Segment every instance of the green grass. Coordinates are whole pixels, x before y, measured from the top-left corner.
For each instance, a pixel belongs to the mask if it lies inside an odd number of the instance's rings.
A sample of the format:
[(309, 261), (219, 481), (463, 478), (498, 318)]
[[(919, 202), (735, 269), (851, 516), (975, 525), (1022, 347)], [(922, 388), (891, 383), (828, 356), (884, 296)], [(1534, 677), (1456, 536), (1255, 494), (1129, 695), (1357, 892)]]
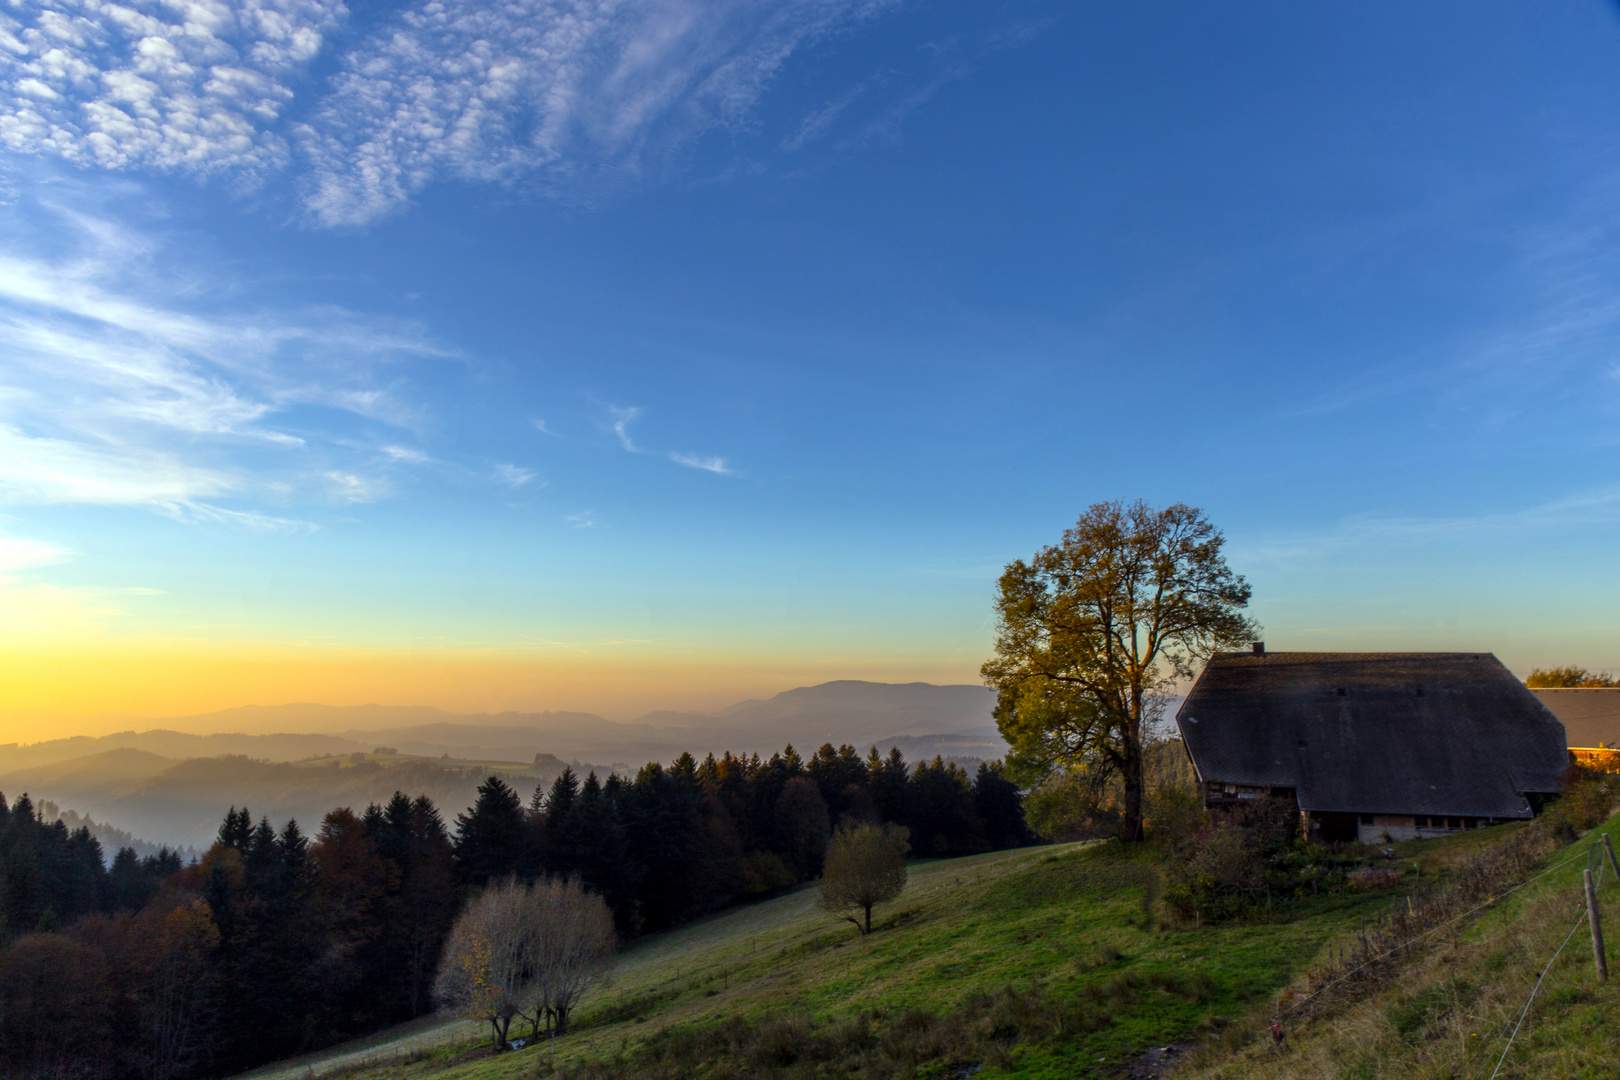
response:
[[(1620, 814), (1543, 860), (1541, 876), (1433, 941), (1380, 990), (1289, 1032), (1286, 1048), (1279, 1052), (1263, 1034), (1264, 1016), (1252, 1016), (1178, 1075), (1190, 1080), (1352, 1080), (1447, 1080), (1490, 1076), (1501, 1060), (1500, 1080), (1543, 1078), (1610, 1080), (1620, 1073), (1620, 885), (1610, 868), (1598, 893), (1611, 975), (1608, 983), (1597, 982), (1589, 932), (1584, 923), (1569, 937), (1579, 914), (1585, 851), (1602, 832), (1620, 840)], [(1535, 983), (1566, 936), (1569, 942), (1548, 971), (1506, 1059), (1502, 1056)]]
[[(1215, 927), (1164, 929), (1144, 915), (1144, 896), (1161, 854), (1106, 843), (1028, 849), (915, 865), (905, 894), (879, 911), (870, 938), (814, 908), (815, 890), (805, 889), (638, 942), (621, 956), (613, 981), (585, 1002), (572, 1032), (554, 1046), (559, 1068), (624, 1058), (609, 1074), (630, 1075), (639, 1051), (672, 1045), (673, 1033), (700, 1033), (686, 1053), (704, 1053), (703, 1033), (791, 1023), (806, 1031), (871, 1021), (880, 1032), (928, 1023), (945, 1058), (915, 1072), (924, 1077), (952, 1064), (985, 1064), (980, 1076), (1061, 1077), (1104, 1075), (1146, 1047), (1208, 1035), (1268, 1001), (1317, 957), (1325, 942), (1345, 936), (1393, 901), (1389, 894), (1301, 899), (1267, 921)], [(495, 1056), (446, 1041), (478, 1035), (477, 1028), (444, 1026), (404, 1047), (414, 1053), (369, 1066), (351, 1048), (282, 1067), (281, 1074), (306, 1076), (339, 1067), (356, 1074), (441, 1080), (485, 1080), (532, 1076), (553, 1051), (544, 1047)], [(1484, 832), (1403, 848), (1398, 863), (1412, 875), (1410, 855), (1421, 850), (1422, 874), (1431, 876), (1487, 838)], [(977, 1023), (985, 1030), (974, 1043), (952, 1033)], [(847, 1072), (851, 1060), (801, 1072)], [(358, 1053), (372, 1056), (388, 1046), (376, 1040)]]

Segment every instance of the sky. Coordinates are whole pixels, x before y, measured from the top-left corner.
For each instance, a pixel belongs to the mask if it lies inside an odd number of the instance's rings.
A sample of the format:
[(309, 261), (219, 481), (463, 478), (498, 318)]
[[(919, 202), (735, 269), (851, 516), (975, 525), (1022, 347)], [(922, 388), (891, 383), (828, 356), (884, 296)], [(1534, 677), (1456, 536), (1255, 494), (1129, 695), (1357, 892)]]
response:
[(1000, 567), (1051, 542), (1092, 502), (1135, 498), (1200, 506), (1222, 530), (1272, 650), (1488, 649), (1519, 673), (1557, 662), (1620, 669), (1620, 426), (1620, 23), (1613, 5), (957, 2), (914, 0), (410, 0), (394, 5), (333, 0), (15, 0), (0, 10), (0, 738), (33, 739), (245, 704), (428, 704), (456, 710), (587, 709), (620, 719), (654, 708), (703, 709), (832, 678), (973, 683), (994, 637), (990, 600)]

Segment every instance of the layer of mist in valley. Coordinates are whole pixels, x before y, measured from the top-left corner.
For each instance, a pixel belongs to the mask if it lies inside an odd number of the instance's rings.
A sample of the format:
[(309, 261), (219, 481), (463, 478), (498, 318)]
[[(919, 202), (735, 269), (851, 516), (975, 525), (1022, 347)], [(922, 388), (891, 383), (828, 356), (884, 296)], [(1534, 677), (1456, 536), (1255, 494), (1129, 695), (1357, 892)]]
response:
[(426, 707), (291, 705), (249, 706), (153, 723), (150, 729), (97, 737), (76, 736), (30, 744), (0, 745), (0, 792), (50, 801), (66, 822), (91, 822), (110, 859), (115, 845), (207, 847), (227, 809), (244, 805), (278, 825), (294, 817), (311, 832), (333, 807), (383, 802), (396, 790), (432, 797), (451, 823), (485, 777), (498, 772), (526, 796), (570, 766), (577, 772), (632, 774), (648, 761), (668, 762), (682, 753), (773, 753), (790, 744), (806, 757), (824, 742), (884, 750), (896, 745), (912, 762), (941, 756), (969, 767), (1006, 751), (990, 716), (995, 694), (983, 687), (837, 681), (736, 704), (712, 714), (657, 711), (624, 724), (583, 712), (457, 714)]

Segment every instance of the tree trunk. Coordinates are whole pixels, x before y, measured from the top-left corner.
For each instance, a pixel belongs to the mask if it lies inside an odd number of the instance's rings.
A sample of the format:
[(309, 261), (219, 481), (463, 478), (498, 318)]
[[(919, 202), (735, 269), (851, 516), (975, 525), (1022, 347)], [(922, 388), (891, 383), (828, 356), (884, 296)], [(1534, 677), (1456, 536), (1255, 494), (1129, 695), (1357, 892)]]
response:
[(1121, 731), (1122, 768), (1125, 804), (1120, 836), (1123, 843), (1140, 842), (1143, 838), (1144, 766), (1141, 738), (1141, 720), (1142, 695), (1140, 687), (1132, 686), (1130, 710)]
[(864, 904), (865, 922), (863, 934), (870, 934), (871, 930), (871, 920), (872, 904)]

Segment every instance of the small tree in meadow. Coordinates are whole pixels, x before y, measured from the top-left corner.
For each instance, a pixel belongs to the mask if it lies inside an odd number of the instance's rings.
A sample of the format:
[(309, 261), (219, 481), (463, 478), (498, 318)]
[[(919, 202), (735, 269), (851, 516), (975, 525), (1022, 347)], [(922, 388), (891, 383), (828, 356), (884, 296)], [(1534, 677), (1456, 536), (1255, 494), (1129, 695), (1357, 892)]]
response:
[(855, 924), (862, 935), (870, 934), (872, 907), (900, 896), (907, 881), (906, 855), (909, 851), (909, 829), (891, 824), (879, 826), (865, 823), (848, 828), (841, 828), (833, 837), (827, 849), (821, 882), (819, 906)]
[(575, 878), (523, 883), (510, 880), (494, 884), (478, 896), (459, 917), (446, 944), (436, 987), (438, 1001), (459, 1016), (491, 1023), (495, 1047), (504, 1047), (512, 1019), (526, 1017), (537, 1036), (543, 1023), (560, 1034), (565, 1032), (571, 1011), (601, 973), (616, 944), (611, 914), (600, 896), (586, 890)]
[(577, 878), (543, 880), (530, 888), (529, 898), (540, 925), (530, 942), (529, 965), (531, 980), (521, 996), (525, 1015), (530, 1019), (536, 1036), (545, 1017), (558, 1035), (566, 1033), (570, 1013), (584, 994), (599, 980), (617, 944), (611, 912), (601, 897), (586, 890)]
[(520, 1012), (520, 994), (527, 980), (523, 952), (525, 887), (509, 880), (491, 886), (474, 899), (457, 919), (444, 946), (434, 994), (441, 1005), (461, 1018), (491, 1023), (495, 1048), (504, 1048), (510, 1023)]

